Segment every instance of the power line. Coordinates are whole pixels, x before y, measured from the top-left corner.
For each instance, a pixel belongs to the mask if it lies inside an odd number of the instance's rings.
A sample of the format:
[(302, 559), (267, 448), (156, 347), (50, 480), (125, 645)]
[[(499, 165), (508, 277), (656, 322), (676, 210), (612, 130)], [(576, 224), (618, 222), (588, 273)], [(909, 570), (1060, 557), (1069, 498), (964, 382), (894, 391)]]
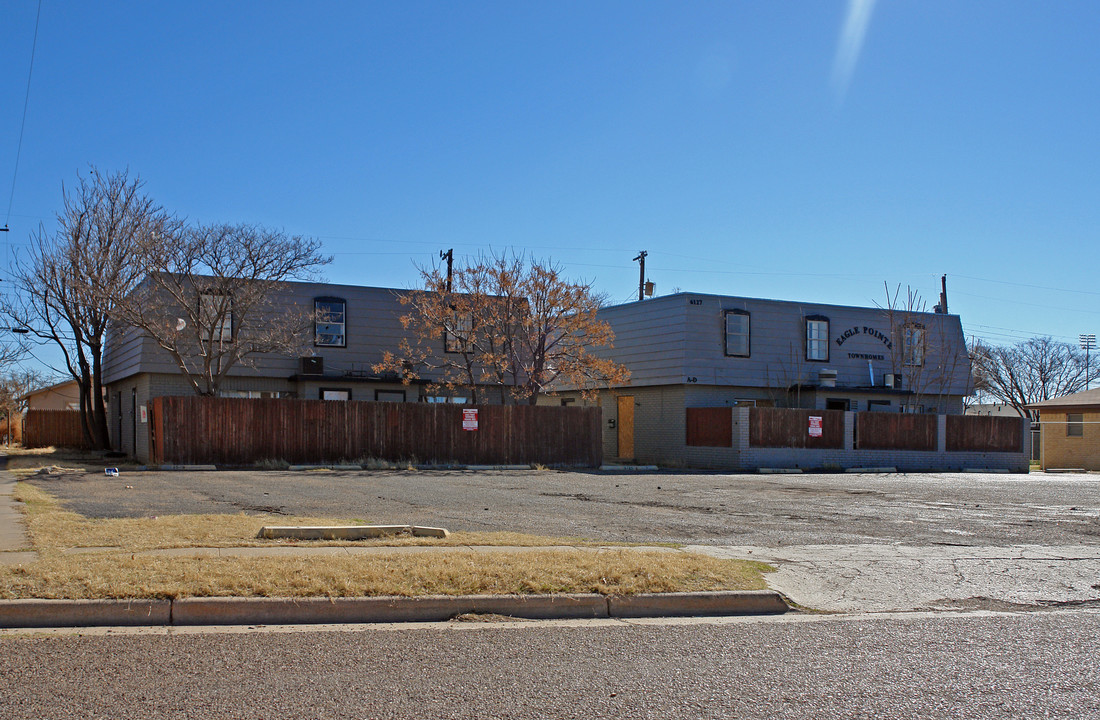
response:
[(40, 17), (41, 5), (41, 0), (39, 0), (36, 15), (35, 27), (32, 44), (30, 63), (27, 80), (22, 118), (13, 173), (13, 178), (5, 222), (6, 229), (10, 218), (14, 195), (24, 133), (26, 116), (29, 103), (29, 97)]

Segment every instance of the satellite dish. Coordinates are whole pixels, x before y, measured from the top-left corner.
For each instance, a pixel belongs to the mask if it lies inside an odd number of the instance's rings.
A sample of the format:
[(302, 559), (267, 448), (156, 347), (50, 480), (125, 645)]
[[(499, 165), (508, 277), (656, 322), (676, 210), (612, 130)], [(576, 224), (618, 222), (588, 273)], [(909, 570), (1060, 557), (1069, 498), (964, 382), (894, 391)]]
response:
[(175, 328), (177, 332), (182, 331), (186, 328), (187, 324), (184, 318), (178, 318), (176, 324), (176, 328)]

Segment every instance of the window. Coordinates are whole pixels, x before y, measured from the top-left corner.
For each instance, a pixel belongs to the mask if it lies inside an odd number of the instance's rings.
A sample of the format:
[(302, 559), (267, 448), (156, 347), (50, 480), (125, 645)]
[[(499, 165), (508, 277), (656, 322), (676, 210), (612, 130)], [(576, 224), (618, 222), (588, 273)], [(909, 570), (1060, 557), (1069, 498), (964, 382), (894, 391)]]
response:
[(266, 399), (275, 399), (283, 397), (286, 394), (281, 391), (242, 390), (223, 390), (219, 394), (220, 397), (229, 398)]
[(469, 402), (466, 397), (458, 396), (427, 395), (423, 397), (423, 402), (435, 404), (466, 404)]
[(829, 319), (821, 316), (811, 316), (806, 318), (806, 359), (816, 361), (829, 361), (829, 354), (828, 338), (829, 334)]
[(903, 360), (905, 366), (923, 366), (924, 361), (925, 339), (925, 330), (922, 324), (916, 323), (905, 324), (903, 331)]
[(351, 399), (351, 393), (350, 389), (321, 388), (319, 392), (320, 399), (324, 400), (347, 401)]
[(375, 401), (382, 402), (405, 402), (405, 391), (383, 390), (375, 390)]
[(444, 329), (445, 352), (452, 353), (461, 353), (467, 351), (467, 342), (472, 329), (472, 317), (470, 313), (455, 313), (449, 326)]
[(1083, 414), (1079, 413), (1067, 413), (1067, 420), (1066, 433), (1068, 437), (1083, 437)]
[(220, 293), (200, 293), (199, 300), (199, 317), (204, 335), (209, 332), (210, 341), (216, 343), (225, 343), (232, 342), (232, 298), (228, 294)]
[(750, 357), (750, 316), (748, 312), (741, 310), (730, 310), (725, 312), (725, 356)]
[(315, 298), (315, 346), (330, 347), (346, 347), (346, 304), (343, 299), (327, 297)]

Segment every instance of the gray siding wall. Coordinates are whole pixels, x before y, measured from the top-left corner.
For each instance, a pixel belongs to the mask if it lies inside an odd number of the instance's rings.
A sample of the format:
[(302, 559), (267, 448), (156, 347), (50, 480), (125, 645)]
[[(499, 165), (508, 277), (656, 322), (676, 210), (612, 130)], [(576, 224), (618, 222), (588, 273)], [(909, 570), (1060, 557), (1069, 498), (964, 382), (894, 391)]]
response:
[[(900, 333), (891, 329), (891, 318), (880, 309), (684, 293), (602, 309), (599, 317), (609, 323), (615, 333), (615, 349), (601, 353), (629, 367), (632, 387), (679, 383), (750, 388), (787, 387), (799, 383), (817, 385), (821, 369), (836, 370), (838, 389), (870, 386), (873, 373), (875, 387), (881, 387), (884, 373), (900, 373), (906, 378), (904, 387), (926, 396), (962, 396), (969, 392), (970, 366), (959, 316), (928, 313), (905, 314), (904, 320), (924, 324), (926, 341), (925, 362), (921, 368), (904, 367)], [(750, 313), (750, 357), (726, 357), (725, 352), (724, 313), (731, 309)], [(829, 361), (807, 361), (805, 350), (805, 317), (815, 315), (829, 318)], [(945, 406), (952, 402), (945, 397), (937, 404)], [(900, 315), (894, 317), (896, 326), (904, 319)]]
[[(382, 360), (385, 351), (397, 351), (406, 333), (399, 320), (406, 310), (398, 298), (404, 291), (398, 289), (296, 282), (286, 284), (286, 290), (277, 296), (278, 307), (312, 313), (314, 299), (320, 297), (336, 297), (346, 301), (346, 347), (316, 347), (309, 337), (299, 354), (322, 357), (326, 374), (373, 374), (372, 366)], [(180, 373), (173, 358), (152, 340), (131, 329), (118, 329), (109, 333), (105, 355), (105, 381), (112, 383), (140, 373)], [(289, 377), (298, 372), (298, 357), (273, 354), (252, 355), (248, 365), (239, 364), (230, 371), (230, 375), (240, 377)], [(234, 334), (240, 329), (238, 318), (234, 318)]]

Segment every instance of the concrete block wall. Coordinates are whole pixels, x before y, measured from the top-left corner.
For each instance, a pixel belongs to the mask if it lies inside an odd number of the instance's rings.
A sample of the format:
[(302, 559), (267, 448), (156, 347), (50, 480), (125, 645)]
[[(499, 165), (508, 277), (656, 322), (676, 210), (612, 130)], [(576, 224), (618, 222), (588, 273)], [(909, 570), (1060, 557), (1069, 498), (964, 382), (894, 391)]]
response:
[(855, 413), (845, 412), (844, 447), (835, 449), (751, 448), (748, 439), (749, 408), (736, 408), (734, 412), (734, 444), (738, 451), (738, 469), (755, 470), (762, 467), (810, 469), (833, 469), (867, 467), (893, 467), (901, 471), (992, 469), (1028, 473), (1030, 452), (1030, 432), (1026, 426), (1023, 432), (1023, 446), (1018, 453), (967, 452), (946, 452), (946, 416), (938, 415), (937, 436), (937, 451), (887, 450), (867, 450), (854, 448)]

